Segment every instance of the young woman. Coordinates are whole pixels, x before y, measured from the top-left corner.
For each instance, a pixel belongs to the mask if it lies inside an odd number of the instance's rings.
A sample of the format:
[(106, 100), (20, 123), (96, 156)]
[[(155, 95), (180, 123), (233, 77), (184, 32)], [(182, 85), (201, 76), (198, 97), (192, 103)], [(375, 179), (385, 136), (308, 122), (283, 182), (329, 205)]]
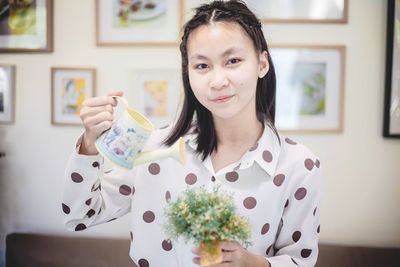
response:
[(275, 105), (275, 72), (259, 20), (241, 1), (217, 1), (198, 7), (194, 17), (186, 23), (180, 47), (182, 58), (182, 73), (185, 96), (182, 110), (176, 123), (166, 128), (154, 131), (144, 149), (151, 150), (172, 145), (180, 136), (186, 140), (188, 164), (183, 166), (171, 159), (165, 159), (134, 167), (133, 171), (105, 170), (103, 160), (94, 146), (95, 139), (105, 130), (110, 128), (113, 117), (112, 112), (116, 102), (113, 96), (121, 96), (123, 92), (114, 92), (106, 96), (88, 99), (81, 110), (81, 117), (85, 130), (67, 166), (63, 205), (67, 228), (78, 231), (94, 225), (112, 220), (130, 212), (132, 217), (131, 228), (131, 257), (140, 267), (149, 266), (195, 266), (199, 264), (198, 249), (180, 242), (168, 242), (162, 228), (165, 221), (164, 210), (170, 200), (175, 200), (186, 187), (205, 185), (210, 188), (217, 183), (224, 190), (233, 192), (238, 212), (249, 219), (252, 229), (252, 245), (244, 249), (239, 243), (227, 240), (222, 243), (223, 262), (214, 267), (237, 267), (241, 266), (264, 267), (314, 266), (318, 252), (320, 189), (321, 190), (320, 162), (306, 147), (290, 139), (279, 135), (274, 127)]

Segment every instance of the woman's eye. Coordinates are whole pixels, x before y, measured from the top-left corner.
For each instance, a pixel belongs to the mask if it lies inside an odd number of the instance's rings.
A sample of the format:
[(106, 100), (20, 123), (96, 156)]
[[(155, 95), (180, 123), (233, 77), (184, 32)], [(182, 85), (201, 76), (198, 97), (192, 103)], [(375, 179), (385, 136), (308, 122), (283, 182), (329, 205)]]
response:
[(230, 59), (228, 62), (228, 64), (236, 64), (240, 62), (241, 60), (237, 58), (232, 58), (234, 59)]
[(199, 64), (195, 65), (195, 68), (198, 69), (206, 69), (208, 67), (207, 64), (201, 63), (203, 64)]

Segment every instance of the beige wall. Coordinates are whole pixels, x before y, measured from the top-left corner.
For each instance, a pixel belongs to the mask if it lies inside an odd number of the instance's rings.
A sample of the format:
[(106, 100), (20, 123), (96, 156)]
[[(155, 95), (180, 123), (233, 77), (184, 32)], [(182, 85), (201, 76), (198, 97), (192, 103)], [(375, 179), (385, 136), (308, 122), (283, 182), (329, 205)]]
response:
[[(400, 165), (398, 160), (400, 153), (400, 140), (382, 139), (383, 87), (384, 83), (386, 22), (386, 0), (350, 0), (349, 23), (341, 25), (309, 24), (298, 24), (266, 25), (265, 30), (270, 44), (342, 44), (347, 46), (344, 115), (344, 131), (340, 134), (319, 134), (293, 135), (293, 137), (309, 146), (321, 159), (324, 169), (324, 192), (321, 229), (321, 240), (325, 242), (387, 246), (400, 246)], [(103, 94), (110, 89), (130, 89), (132, 71), (136, 68), (179, 67), (180, 61), (177, 47), (157, 48), (141, 48), (95, 47), (94, 1), (55, 0), (55, 48), (52, 54), (0, 54), (0, 63), (15, 64), (17, 69), (16, 118), (13, 125), (0, 125), (0, 150), (5, 150), (8, 157), (0, 159), (0, 263), (4, 252), (4, 238), (7, 233), (15, 231), (99, 236), (128, 237), (129, 217), (79, 233), (70, 233), (64, 231), (60, 206), (64, 165), (73, 147), (76, 138), (83, 130), (79, 127), (63, 127), (50, 125), (50, 67), (58, 66), (97, 67), (98, 93)], [(134, 103), (134, 90), (126, 95)]]

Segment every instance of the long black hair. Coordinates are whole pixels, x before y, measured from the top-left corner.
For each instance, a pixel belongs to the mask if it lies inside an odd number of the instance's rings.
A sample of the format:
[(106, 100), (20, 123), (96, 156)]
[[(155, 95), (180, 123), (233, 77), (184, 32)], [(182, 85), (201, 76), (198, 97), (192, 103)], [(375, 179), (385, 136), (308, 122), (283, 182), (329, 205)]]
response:
[(176, 123), (169, 136), (165, 139), (163, 143), (170, 146), (176, 142), (179, 138), (189, 132), (197, 134), (197, 152), (202, 155), (203, 160), (215, 150), (217, 149), (217, 138), (211, 112), (204, 107), (196, 98), (193, 92), (189, 81), (188, 66), (187, 41), (191, 32), (200, 26), (219, 21), (237, 23), (242, 27), (252, 41), (256, 51), (259, 52), (267, 51), (268, 55), (269, 71), (263, 78), (259, 78), (257, 82), (256, 95), (256, 105), (257, 119), (264, 124), (265, 122), (278, 134), (274, 125), (275, 117), (276, 77), (272, 60), (270, 56), (265, 38), (262, 31), (262, 26), (259, 20), (248, 8), (245, 3), (239, 0), (233, 0), (227, 1), (217, 0), (208, 4), (204, 4), (197, 8), (194, 16), (184, 25), (183, 34), (180, 47), (182, 62), (182, 76), (184, 91), (184, 101), (180, 115)]

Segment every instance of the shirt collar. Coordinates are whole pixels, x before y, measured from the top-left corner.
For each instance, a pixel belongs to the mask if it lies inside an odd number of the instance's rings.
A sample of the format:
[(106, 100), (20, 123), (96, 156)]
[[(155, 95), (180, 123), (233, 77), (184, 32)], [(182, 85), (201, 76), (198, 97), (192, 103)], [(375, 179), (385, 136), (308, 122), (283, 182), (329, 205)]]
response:
[(272, 177), (275, 173), (281, 150), (281, 146), (279, 138), (273, 129), (267, 124), (265, 124), (264, 130), (262, 135), (258, 141), (254, 146), (245, 156), (248, 156), (250, 160), (253, 160)]
[[(244, 169), (249, 167), (256, 163), (271, 176), (275, 175), (276, 168), (278, 161), (281, 149), (280, 141), (277, 135), (273, 129), (266, 122), (263, 133), (255, 145), (242, 157), (240, 166), (239, 166), (234, 169)], [(197, 148), (197, 134), (192, 132), (186, 135), (185, 141), (195, 152)], [(198, 158), (201, 159), (201, 155), (199, 153)]]

